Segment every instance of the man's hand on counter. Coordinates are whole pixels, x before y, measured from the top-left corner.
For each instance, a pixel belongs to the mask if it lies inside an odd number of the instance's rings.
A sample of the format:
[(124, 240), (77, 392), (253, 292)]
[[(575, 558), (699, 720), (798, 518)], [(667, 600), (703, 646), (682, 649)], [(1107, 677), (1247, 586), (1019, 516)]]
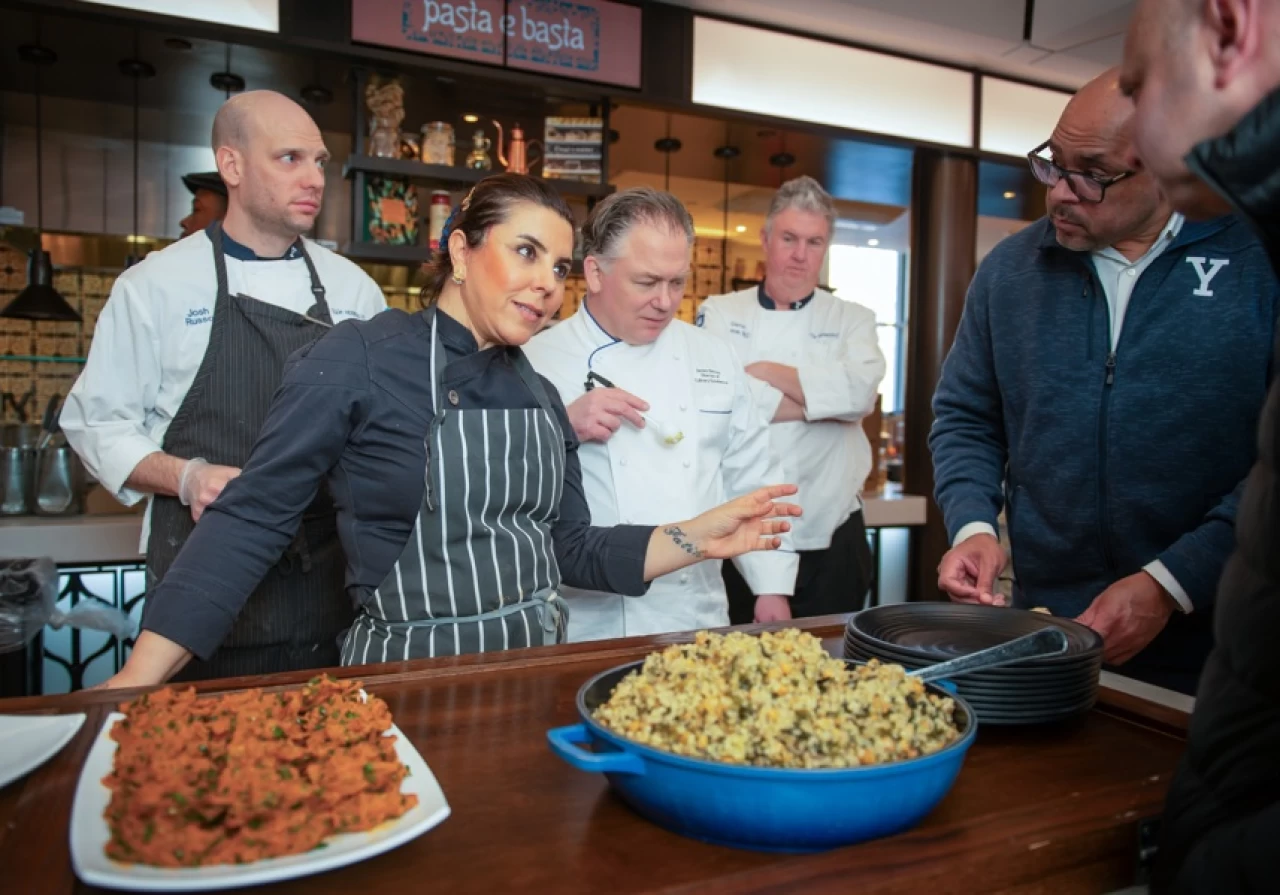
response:
[(1171, 595), (1147, 572), (1143, 571), (1119, 580), (1102, 592), (1076, 620), (1096, 631), (1104, 640), (1104, 661), (1113, 665), (1119, 665), (1127, 661), (1147, 646), (1163, 629), (1177, 606)]
[(1008, 563), (1007, 556), (998, 539), (989, 534), (982, 533), (969, 537), (957, 544), (945, 554), (939, 566), (938, 587), (956, 602), (989, 605), (1005, 605), (1003, 596), (995, 592), (995, 581)]
[(754, 621), (758, 623), (782, 621), (786, 621), (792, 618), (790, 609), (789, 598), (783, 595), (771, 594), (763, 594), (757, 596), (754, 609)]
[(589, 391), (565, 408), (570, 421), (579, 440), (583, 442), (606, 442), (619, 428), (625, 419), (638, 428), (644, 428), (645, 422), (640, 413), (650, 408), (644, 400), (622, 389), (616, 388), (596, 388)]

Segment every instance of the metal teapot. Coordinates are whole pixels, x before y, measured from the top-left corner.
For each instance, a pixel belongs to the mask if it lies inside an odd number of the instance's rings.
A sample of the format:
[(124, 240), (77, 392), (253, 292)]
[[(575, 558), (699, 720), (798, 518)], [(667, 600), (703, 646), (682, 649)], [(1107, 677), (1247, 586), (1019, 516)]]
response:
[[(527, 174), (531, 165), (541, 160), (541, 148), (538, 140), (526, 141), (521, 126), (517, 123), (511, 127), (511, 139), (507, 154), (503, 154), (503, 144), (505, 140), (502, 126), (500, 122), (493, 120), (498, 132), (497, 153), (499, 161), (509, 173)], [(534, 145), (539, 145), (539, 155), (529, 159), (528, 154)]]

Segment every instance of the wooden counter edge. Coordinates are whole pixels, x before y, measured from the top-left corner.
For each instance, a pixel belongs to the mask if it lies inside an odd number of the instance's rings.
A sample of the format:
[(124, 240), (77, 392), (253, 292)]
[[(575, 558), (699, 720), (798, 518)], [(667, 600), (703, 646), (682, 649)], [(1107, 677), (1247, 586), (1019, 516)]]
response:
[[(363, 666), (343, 667), (257, 676), (246, 676), (193, 683), (198, 692), (224, 692), (250, 688), (274, 689), (295, 686), (323, 673), (342, 679), (359, 678), (371, 689), (383, 684), (430, 680), (546, 666), (597, 662), (603, 659), (615, 659), (618, 664), (634, 661), (671, 644), (692, 641), (694, 631), (669, 634), (567, 644), (557, 646)], [(1191, 717), (1185, 712), (1102, 686), (1099, 690), (1098, 706), (1111, 714), (1178, 736), (1185, 736)], [(156, 687), (114, 690), (87, 690), (74, 693), (0, 700), (0, 713), (85, 711), (86, 707), (121, 703)], [(848, 615), (836, 615), (765, 624), (742, 625), (732, 629), (748, 633), (797, 627), (827, 641), (842, 638)]]

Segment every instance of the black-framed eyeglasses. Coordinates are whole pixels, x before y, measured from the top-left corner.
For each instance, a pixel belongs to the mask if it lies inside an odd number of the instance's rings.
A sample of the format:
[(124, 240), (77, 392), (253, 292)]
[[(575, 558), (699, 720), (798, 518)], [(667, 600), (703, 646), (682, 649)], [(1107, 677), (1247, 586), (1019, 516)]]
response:
[(1058, 165), (1050, 159), (1040, 155), (1049, 145), (1050, 141), (1046, 141), (1027, 154), (1030, 169), (1036, 180), (1047, 187), (1052, 188), (1065, 178), (1070, 189), (1081, 202), (1092, 203), (1099, 203), (1103, 201), (1107, 188), (1137, 173), (1131, 169), (1107, 178), (1100, 178), (1084, 172), (1069, 170)]

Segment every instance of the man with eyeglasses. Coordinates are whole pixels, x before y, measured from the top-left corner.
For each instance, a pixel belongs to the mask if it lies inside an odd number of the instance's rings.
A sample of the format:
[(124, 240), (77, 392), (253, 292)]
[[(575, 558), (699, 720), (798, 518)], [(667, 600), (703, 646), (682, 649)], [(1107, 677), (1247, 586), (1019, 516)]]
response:
[(957, 601), (1001, 606), (993, 584), (1008, 560), (996, 536), (997, 515), (1005, 508), (1015, 572), (1014, 606), (1045, 608), (1094, 628), (1105, 640), (1104, 661), (1125, 675), (1191, 693), (1212, 642), (1211, 609), (1215, 587), (1234, 542), (1234, 522), (1241, 486), (1255, 455), (1254, 432), (1270, 375), (1278, 290), (1264, 252), (1245, 225), (1230, 217), (1194, 224), (1173, 211), (1152, 176), (1131, 159), (1132, 104), (1120, 93), (1113, 70), (1083, 87), (1066, 107), (1050, 139), (1028, 155), (1032, 172), (1047, 188), (1048, 216), (1000, 244), (982, 263), (969, 290), (962, 320), (935, 395), (931, 445), (938, 499), (953, 545), (939, 566), (939, 587)]

